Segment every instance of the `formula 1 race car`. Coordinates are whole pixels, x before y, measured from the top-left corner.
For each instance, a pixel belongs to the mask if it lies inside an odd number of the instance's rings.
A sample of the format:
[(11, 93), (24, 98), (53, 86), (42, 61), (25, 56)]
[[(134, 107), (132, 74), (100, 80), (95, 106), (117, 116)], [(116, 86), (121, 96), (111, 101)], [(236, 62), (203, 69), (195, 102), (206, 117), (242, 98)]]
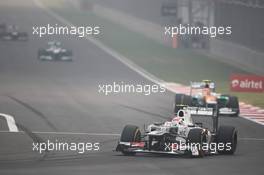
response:
[(205, 108), (203, 109), (206, 115), (212, 116), (213, 122), (213, 128), (211, 132), (208, 128), (203, 128), (202, 123), (193, 123), (191, 116), (192, 113), (199, 111), (196, 108), (184, 106), (180, 106), (181, 108), (171, 121), (151, 124), (146, 127), (142, 133), (138, 127), (133, 125), (126, 125), (123, 130), (120, 139), (115, 150), (121, 152), (125, 155), (134, 155), (137, 153), (153, 153), (175, 155), (187, 155), (193, 157), (202, 157), (206, 155), (221, 154), (234, 154), (237, 146), (237, 138), (238, 134), (236, 129), (231, 126), (222, 126), (218, 127), (218, 114), (217, 109), (210, 108)]
[(48, 42), (48, 48), (44, 49), (39, 49), (38, 54), (38, 58), (43, 61), (72, 61), (72, 55), (73, 55), (71, 50), (68, 50), (61, 47), (61, 43), (56, 41), (51, 41), (53, 42)]
[(216, 105), (217, 103), (220, 115), (223, 115), (238, 116), (240, 111), (238, 98), (236, 96), (226, 95), (220, 94), (215, 92), (215, 83), (209, 80), (204, 80), (201, 82), (191, 82), (190, 87), (190, 95), (180, 94), (176, 94), (175, 97), (174, 108), (174, 112), (177, 113), (178, 109), (177, 105), (178, 106), (181, 104), (196, 107), (212, 107)]
[(11, 25), (7, 26), (6, 24), (2, 23), (0, 25), (0, 40), (7, 41), (27, 41), (28, 39), (28, 34), (25, 32), (20, 32), (18, 31), (18, 27), (14, 25)]

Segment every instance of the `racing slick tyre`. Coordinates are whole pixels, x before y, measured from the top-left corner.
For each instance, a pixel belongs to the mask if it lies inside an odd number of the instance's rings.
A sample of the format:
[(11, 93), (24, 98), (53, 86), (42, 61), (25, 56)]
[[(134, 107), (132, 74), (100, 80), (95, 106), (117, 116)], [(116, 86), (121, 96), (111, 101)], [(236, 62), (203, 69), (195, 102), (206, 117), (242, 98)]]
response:
[(177, 94), (175, 95), (174, 108), (174, 112), (176, 115), (181, 108), (182, 110), (182, 105), (185, 105), (190, 106), (192, 102), (192, 97), (184, 94)]
[(73, 54), (71, 50), (66, 51), (66, 54), (65, 55), (69, 57), (71, 58), (67, 61), (72, 62), (74, 60), (72, 58)]
[(41, 57), (41, 56), (46, 55), (46, 51), (41, 49), (39, 49), (38, 52), (38, 59), (42, 60)]
[(236, 152), (237, 142), (237, 129), (236, 131), (235, 127), (229, 126), (220, 126), (217, 133), (217, 142), (218, 148), (220, 147), (220, 144), (225, 146), (221, 146), (221, 150), (219, 148), (218, 150), (218, 153), (221, 154), (234, 154), (235, 150)]
[(232, 109), (237, 109), (237, 112), (231, 116), (237, 117), (238, 116), (240, 111), (239, 108), (239, 102), (237, 97), (235, 96), (230, 96), (229, 99), (229, 103), (228, 101), (227, 107), (231, 108)]
[[(203, 143), (206, 143), (206, 134), (205, 134), (203, 129), (197, 128), (193, 129), (191, 129), (188, 134), (187, 141), (187, 142), (191, 147), (191, 149), (196, 149), (197, 149), (198, 153), (198, 155), (195, 155), (191, 154), (192, 157), (203, 157), (205, 155), (205, 151), (202, 149), (203, 145)], [(190, 151), (192, 152), (191, 150)]]
[(66, 51), (66, 55), (69, 56), (73, 56), (73, 54), (71, 50), (67, 50), (69, 51)]
[(24, 32), (21, 32), (19, 36), (18, 35), (18, 40), (23, 41), (28, 41), (28, 34)]
[[(140, 142), (141, 140), (141, 133), (138, 127), (133, 125), (126, 125), (123, 130), (121, 135), (120, 142)], [(123, 150), (120, 151), (125, 155), (130, 156), (135, 155), (135, 152), (130, 152)]]

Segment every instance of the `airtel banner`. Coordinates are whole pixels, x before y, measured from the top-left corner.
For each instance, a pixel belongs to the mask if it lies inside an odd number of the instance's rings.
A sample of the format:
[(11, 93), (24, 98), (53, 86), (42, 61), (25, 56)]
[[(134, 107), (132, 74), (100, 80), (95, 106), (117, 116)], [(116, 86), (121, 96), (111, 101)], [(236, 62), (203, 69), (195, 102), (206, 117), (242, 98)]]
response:
[(264, 92), (264, 76), (248, 75), (244, 75), (234, 74), (230, 76), (230, 87), (231, 91), (242, 92)]

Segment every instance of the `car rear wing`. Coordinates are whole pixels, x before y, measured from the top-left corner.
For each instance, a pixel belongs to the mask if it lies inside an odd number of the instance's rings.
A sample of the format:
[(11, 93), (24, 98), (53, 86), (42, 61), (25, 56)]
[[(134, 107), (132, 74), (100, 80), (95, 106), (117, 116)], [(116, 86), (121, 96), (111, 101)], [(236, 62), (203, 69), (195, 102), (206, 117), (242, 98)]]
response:
[(191, 107), (187, 105), (178, 105), (176, 106), (180, 108), (179, 109), (187, 110), (189, 111), (191, 115), (209, 116), (213, 116), (215, 111), (214, 112), (214, 108), (206, 107)]
[(205, 82), (190, 82), (190, 87), (193, 89), (200, 89), (205, 88), (205, 85), (208, 84), (210, 89), (215, 89), (215, 83), (213, 82), (207, 82), (209, 83)]
[(190, 114), (192, 115), (190, 116), (208, 116), (212, 117), (213, 125), (213, 129), (212, 133), (216, 133), (218, 128), (218, 122), (219, 114), (219, 110), (217, 105), (213, 107), (192, 107), (185, 105), (180, 105), (183, 110), (189, 110)]
[(208, 116), (213, 116), (214, 114), (214, 110), (213, 108), (199, 107), (188, 107), (189, 112), (190, 110), (191, 115), (195, 115)]

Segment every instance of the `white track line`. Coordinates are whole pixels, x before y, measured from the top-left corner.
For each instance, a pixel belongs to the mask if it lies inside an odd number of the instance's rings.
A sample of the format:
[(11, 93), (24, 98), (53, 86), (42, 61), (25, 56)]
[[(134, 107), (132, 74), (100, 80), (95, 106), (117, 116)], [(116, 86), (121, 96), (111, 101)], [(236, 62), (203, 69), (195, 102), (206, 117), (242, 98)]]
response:
[(36, 131), (31, 133), (40, 134), (48, 134), (63, 135), (82, 135), (97, 136), (120, 136), (120, 134), (112, 133), (93, 133), (77, 132), (40, 132)]
[(264, 123), (258, 121), (249, 117), (245, 116), (239, 116), (247, 120), (261, 125), (264, 126)]
[(14, 117), (11, 116), (6, 114), (0, 113), (0, 116), (4, 117), (6, 120), (9, 130), (9, 132), (18, 132), (18, 127), (17, 129), (16, 123)]
[[(46, 134), (50, 135), (48, 134), (57, 135), (80, 135), (97, 136), (120, 136), (120, 134), (112, 133), (94, 133), (78, 132), (52, 132), (38, 131), (34, 131), (31, 133), (38, 134)], [(244, 138), (238, 138), (238, 140), (251, 141), (264, 141), (264, 138), (254, 138), (246, 137)], [(0, 131), (0, 133), (10, 133), (7, 131)], [(18, 131), (18, 133), (26, 133), (23, 131)]]
[(254, 118), (264, 119), (264, 115), (262, 114), (248, 113), (242, 113), (242, 115), (247, 117)]
[(264, 138), (238, 138), (238, 140), (252, 141), (264, 141)]
[[(30, 133), (36, 134), (40, 134), (55, 135), (80, 135), (95, 136), (120, 136), (120, 134), (114, 133), (94, 133), (78, 132), (53, 132), (37, 131), (33, 131)], [(0, 131), (0, 133), (9, 133), (9, 131)], [(16, 131), (19, 133), (25, 133), (27, 132), (21, 131)]]

